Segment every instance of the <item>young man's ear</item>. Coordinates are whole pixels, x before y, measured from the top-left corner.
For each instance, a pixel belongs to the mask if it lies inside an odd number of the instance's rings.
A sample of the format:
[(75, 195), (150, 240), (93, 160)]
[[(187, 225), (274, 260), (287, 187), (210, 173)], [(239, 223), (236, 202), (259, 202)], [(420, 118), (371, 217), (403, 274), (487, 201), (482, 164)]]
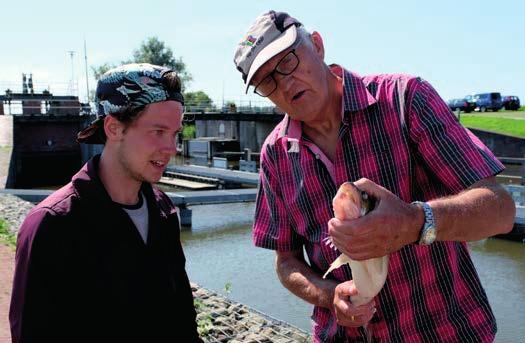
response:
[(323, 40), (321, 36), (317, 31), (313, 31), (310, 35), (313, 45), (315, 50), (322, 60), (324, 60), (324, 45)]
[(124, 129), (124, 125), (119, 120), (114, 117), (110, 115), (107, 115), (104, 119), (104, 131), (106, 135), (107, 139), (107, 141), (117, 141), (121, 140), (123, 133)]

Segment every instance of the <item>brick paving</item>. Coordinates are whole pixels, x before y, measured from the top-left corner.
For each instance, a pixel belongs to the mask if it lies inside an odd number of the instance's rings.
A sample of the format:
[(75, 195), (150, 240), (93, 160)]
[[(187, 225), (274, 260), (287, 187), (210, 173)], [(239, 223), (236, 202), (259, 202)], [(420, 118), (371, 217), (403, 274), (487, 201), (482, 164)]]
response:
[(13, 248), (0, 243), (0, 343), (6, 343), (11, 342), (10, 330), (8, 316), (14, 269), (14, 259), (15, 253)]

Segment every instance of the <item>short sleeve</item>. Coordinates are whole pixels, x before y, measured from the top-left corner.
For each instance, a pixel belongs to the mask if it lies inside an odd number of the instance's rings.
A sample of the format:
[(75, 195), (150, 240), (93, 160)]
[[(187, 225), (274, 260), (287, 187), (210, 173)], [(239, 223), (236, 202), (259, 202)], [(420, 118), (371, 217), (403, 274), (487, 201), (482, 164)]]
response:
[(431, 85), (426, 81), (416, 78), (409, 82), (407, 91), (409, 100), (408, 107), (409, 134), (411, 141), (416, 145), (416, 152), (428, 167), (431, 172), (453, 193), (458, 193), (480, 180), (500, 173), (504, 168), (491, 151), (473, 134), (461, 125), (445, 103)]
[(303, 245), (303, 241), (299, 235), (294, 231), (290, 224), (287, 210), (278, 178), (274, 146), (265, 145), (261, 152), (260, 169), (260, 180), (253, 227), (253, 241), (256, 246), (279, 251), (289, 251), (302, 249)]

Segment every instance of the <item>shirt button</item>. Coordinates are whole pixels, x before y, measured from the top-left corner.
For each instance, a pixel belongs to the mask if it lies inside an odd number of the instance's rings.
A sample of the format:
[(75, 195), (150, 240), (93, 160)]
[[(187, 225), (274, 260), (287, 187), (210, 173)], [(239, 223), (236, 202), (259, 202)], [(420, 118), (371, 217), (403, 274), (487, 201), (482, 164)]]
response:
[(318, 154), (315, 155), (316, 159), (320, 160), (318, 159), (320, 159), (320, 155)]

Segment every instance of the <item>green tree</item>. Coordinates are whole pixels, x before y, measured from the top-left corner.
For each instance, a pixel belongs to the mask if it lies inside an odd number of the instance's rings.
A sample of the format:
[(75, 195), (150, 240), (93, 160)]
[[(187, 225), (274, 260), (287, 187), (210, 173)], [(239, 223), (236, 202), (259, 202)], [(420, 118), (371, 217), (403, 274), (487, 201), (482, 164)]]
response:
[(212, 100), (205, 92), (201, 91), (195, 91), (193, 92), (188, 92), (184, 93), (185, 105), (188, 111), (210, 111), (215, 109), (215, 107)]
[[(182, 59), (174, 57), (172, 49), (166, 46), (164, 42), (159, 40), (157, 37), (149, 37), (141, 43), (138, 49), (134, 50), (132, 54), (132, 59), (123, 61), (120, 64), (133, 63), (149, 63), (169, 67), (178, 73), (179, 77), (181, 78), (183, 89), (185, 88), (192, 79), (191, 74), (187, 71), (186, 66)], [(99, 79), (101, 75), (110, 69), (115, 67), (116, 65), (112, 63), (105, 63), (101, 65), (92, 67), (95, 79)]]
[(113, 64), (109, 63), (105, 63), (99, 66), (92, 66), (91, 68), (93, 73), (96, 80), (99, 80), (102, 75), (109, 70), (115, 67), (117, 67)]
[(191, 74), (186, 70), (186, 66), (182, 59), (174, 57), (172, 49), (166, 46), (164, 42), (159, 40), (157, 37), (150, 37), (143, 41), (140, 47), (133, 52), (133, 61), (138, 63), (142, 62), (169, 67), (176, 71), (181, 79), (183, 86), (186, 86), (192, 79)]

